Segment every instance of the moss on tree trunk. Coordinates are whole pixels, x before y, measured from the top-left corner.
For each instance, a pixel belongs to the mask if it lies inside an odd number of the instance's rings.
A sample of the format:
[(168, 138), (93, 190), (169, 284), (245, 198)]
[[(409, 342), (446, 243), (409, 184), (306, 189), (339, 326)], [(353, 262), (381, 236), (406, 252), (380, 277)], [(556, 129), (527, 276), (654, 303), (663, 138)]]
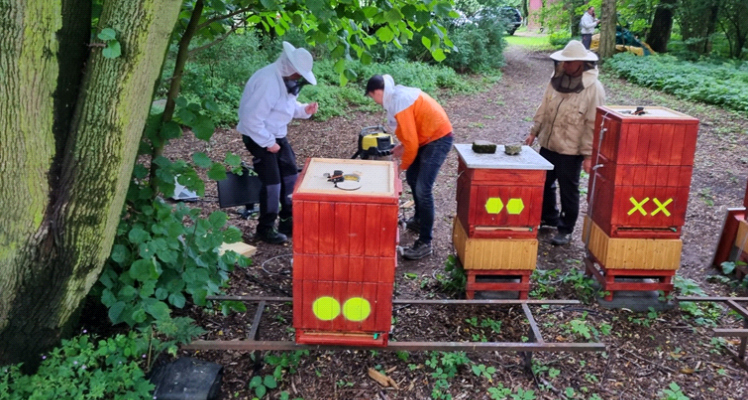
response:
[[(7, 9), (0, 16), (0, 144), (0, 226), (4, 226), (0, 233), (0, 364), (37, 361), (40, 353), (57, 344), (69, 320), (96, 280), (110, 251), (129, 183), (141, 133), (148, 113), (153, 88), (161, 67), (165, 49), (181, 4), (181, 0), (153, 0), (105, 1), (98, 29), (113, 28), (122, 49), (121, 58), (104, 59), (101, 47), (91, 47), (89, 56), (70, 61), (73, 52), (62, 52), (69, 37), (62, 29), (64, 2), (47, 0), (0, 1), (0, 8)], [(86, 69), (79, 91), (67, 86), (68, 68)], [(84, 14), (77, 22), (90, 24), (90, 18)], [(74, 110), (72, 120), (59, 110)]]

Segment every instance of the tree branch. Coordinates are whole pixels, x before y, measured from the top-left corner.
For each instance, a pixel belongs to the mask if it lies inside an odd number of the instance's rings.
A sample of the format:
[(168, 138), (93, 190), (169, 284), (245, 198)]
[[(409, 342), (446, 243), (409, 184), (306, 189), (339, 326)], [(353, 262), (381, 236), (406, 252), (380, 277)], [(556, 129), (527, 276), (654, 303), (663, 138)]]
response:
[(227, 32), (214, 41), (198, 47), (190, 50), (188, 54), (190, 57), (199, 52), (219, 43), (227, 38), (233, 32), (240, 27), (246, 25), (242, 23), (243, 24), (232, 25), (231, 29)]
[(214, 22), (220, 21), (251, 10), (254, 9), (255, 5), (253, 5), (235, 11), (231, 13), (224, 15), (211, 18), (207, 20), (203, 23), (197, 26), (197, 30), (203, 29), (208, 26)]

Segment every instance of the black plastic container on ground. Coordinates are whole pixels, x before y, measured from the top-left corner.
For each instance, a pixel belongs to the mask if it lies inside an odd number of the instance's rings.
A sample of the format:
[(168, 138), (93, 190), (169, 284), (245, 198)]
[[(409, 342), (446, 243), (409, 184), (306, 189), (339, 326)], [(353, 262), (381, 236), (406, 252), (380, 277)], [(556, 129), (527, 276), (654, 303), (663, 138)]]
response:
[(150, 380), (155, 386), (153, 399), (161, 400), (215, 400), (219, 398), (223, 369), (221, 365), (188, 357), (183, 357), (169, 363), (156, 367), (151, 375)]

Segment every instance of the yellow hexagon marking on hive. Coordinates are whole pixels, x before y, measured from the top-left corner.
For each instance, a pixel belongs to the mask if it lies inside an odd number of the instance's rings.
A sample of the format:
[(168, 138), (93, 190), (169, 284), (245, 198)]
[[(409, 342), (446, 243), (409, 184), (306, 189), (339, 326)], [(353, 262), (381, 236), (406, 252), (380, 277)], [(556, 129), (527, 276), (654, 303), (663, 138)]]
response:
[(325, 321), (329, 321), (335, 318), (340, 314), (341, 308), (339, 302), (335, 299), (331, 297), (321, 297), (314, 301), (312, 306), (314, 315), (321, 320)]
[(490, 197), (486, 202), (485, 207), (486, 211), (490, 214), (498, 214), (504, 207), (504, 205), (501, 199), (497, 197)]
[(512, 198), (507, 202), (506, 207), (508, 213), (514, 215), (520, 214), (524, 208), (523, 200), (520, 198)]
[(346, 301), (343, 306), (343, 314), (346, 319), (356, 322), (360, 322), (366, 319), (371, 313), (371, 307), (369, 302), (365, 299), (359, 297), (355, 297)]

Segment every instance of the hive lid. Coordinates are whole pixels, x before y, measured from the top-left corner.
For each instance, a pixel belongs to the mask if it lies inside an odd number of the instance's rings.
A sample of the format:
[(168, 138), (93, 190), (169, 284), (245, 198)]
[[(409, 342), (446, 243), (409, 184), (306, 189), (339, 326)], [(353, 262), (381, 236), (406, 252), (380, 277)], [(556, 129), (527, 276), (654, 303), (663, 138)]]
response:
[(682, 120), (689, 120), (698, 121), (697, 119), (688, 115), (665, 107), (655, 106), (643, 106), (644, 114), (638, 115), (634, 114), (638, 106), (604, 106), (600, 108), (604, 111), (612, 112), (622, 119), (630, 119), (634, 120), (643, 119)]
[[(295, 193), (315, 193), (337, 195), (345, 197), (356, 196), (375, 196), (390, 197), (395, 195), (394, 181), (395, 175), (395, 167), (392, 161), (312, 158), (308, 162), (303, 179)], [(335, 187), (334, 182), (329, 182), (325, 174), (332, 174), (335, 170), (339, 170), (346, 174), (354, 174), (359, 175), (360, 188), (353, 190), (343, 190)]]
[(464, 162), (468, 168), (491, 169), (543, 170), (553, 170), (553, 165), (528, 146), (522, 145), (522, 151), (517, 155), (510, 155), (504, 154), (504, 145), (498, 145), (495, 153), (491, 154), (481, 154), (473, 152), (471, 144), (455, 144), (454, 146), (459, 156)]

